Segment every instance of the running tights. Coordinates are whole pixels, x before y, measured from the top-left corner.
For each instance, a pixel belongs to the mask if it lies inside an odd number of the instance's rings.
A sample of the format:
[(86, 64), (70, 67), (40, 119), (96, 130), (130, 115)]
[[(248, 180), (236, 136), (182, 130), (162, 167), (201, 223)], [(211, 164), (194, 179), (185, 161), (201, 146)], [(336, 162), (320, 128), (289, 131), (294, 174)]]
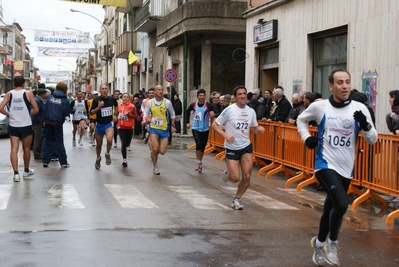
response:
[(325, 200), (323, 213), (321, 217), (319, 229), (318, 240), (324, 242), (329, 234), (330, 240), (334, 241), (338, 240), (338, 235), (339, 231), (343, 218), (343, 217), (347, 210), (349, 203), (347, 195), (347, 191), (349, 187), (351, 180), (340, 175), (334, 170), (330, 169), (324, 169), (316, 172), (317, 179), (327, 194), (327, 196)]
[(126, 148), (130, 146), (131, 141), (133, 132), (133, 129), (118, 129), (121, 142), (121, 151), (123, 159), (126, 159), (127, 154), (126, 149)]

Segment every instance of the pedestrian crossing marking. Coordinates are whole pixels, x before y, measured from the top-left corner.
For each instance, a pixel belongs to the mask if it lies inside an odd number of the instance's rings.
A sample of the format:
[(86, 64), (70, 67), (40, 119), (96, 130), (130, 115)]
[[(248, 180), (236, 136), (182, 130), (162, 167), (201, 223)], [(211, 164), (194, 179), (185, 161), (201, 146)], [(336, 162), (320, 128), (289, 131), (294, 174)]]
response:
[(61, 185), (54, 185), (49, 189), (47, 191), (49, 195), (48, 198), (50, 204), (60, 209), (84, 209), (85, 207), (80, 199), (77, 191), (72, 184), (63, 184)]
[(325, 195), (318, 194), (313, 192), (307, 191), (304, 190), (300, 192), (296, 191), (296, 189), (289, 188), (283, 189), (285, 188), (279, 188), (279, 190), (289, 193), (289, 194), (297, 196), (303, 199), (323, 205), (325, 200)]
[(12, 184), (4, 184), (0, 185), (0, 210), (4, 210), (7, 209), (7, 208), (11, 193), (11, 190), (13, 186)]
[[(267, 209), (286, 210), (300, 210), (297, 208), (292, 206), (278, 200), (274, 199), (256, 191), (249, 189), (248, 189), (244, 195), (243, 198), (248, 200), (254, 203)], [(234, 192), (234, 194), (237, 190), (237, 188), (233, 187), (229, 187), (225, 186), (227, 187), (223, 187), (223, 189)]]
[(105, 186), (113, 196), (119, 203), (123, 208), (148, 208), (146, 209), (158, 208), (158, 206), (149, 199), (137, 189), (133, 185), (119, 184), (105, 184)]
[(219, 203), (203, 194), (200, 193), (195, 190), (190, 186), (169, 186), (170, 190), (173, 192), (177, 193), (181, 198), (186, 200), (194, 207), (198, 209), (205, 210), (230, 210), (231, 208), (225, 205)]

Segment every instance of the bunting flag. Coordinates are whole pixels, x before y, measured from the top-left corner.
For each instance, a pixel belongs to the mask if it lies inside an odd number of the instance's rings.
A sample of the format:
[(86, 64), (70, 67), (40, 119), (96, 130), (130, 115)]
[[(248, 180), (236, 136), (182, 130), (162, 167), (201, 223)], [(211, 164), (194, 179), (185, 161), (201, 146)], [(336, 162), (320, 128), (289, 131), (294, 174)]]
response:
[(130, 65), (134, 63), (136, 61), (140, 59), (130, 50), (128, 57), (128, 64)]

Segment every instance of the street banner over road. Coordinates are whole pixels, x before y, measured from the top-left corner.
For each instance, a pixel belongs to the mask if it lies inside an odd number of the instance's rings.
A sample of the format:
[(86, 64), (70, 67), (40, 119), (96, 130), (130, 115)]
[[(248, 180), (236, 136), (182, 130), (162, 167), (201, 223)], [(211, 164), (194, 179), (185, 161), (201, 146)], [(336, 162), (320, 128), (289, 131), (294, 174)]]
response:
[(35, 30), (35, 34), (34, 39), (35, 42), (39, 42), (60, 43), (83, 44), (89, 44), (90, 42), (90, 33), (88, 32), (63, 31), (57, 31), (39, 30)]
[(82, 56), (88, 56), (89, 54), (88, 49), (86, 48), (79, 49), (71, 48), (67, 48), (47, 47), (38, 47), (37, 57), (42, 57), (75, 57), (74, 58)]
[(110, 6), (125, 7), (127, 6), (127, 0), (60, 0), (63, 1), (74, 2), (79, 3), (90, 4), (94, 4)]

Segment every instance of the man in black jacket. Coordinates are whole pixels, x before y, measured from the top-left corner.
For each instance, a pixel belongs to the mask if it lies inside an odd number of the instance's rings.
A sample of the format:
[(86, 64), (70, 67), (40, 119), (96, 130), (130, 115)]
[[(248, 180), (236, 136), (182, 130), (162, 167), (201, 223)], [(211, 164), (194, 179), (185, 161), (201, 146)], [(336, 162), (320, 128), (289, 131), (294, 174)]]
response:
[(175, 94), (174, 97), (174, 102), (173, 106), (175, 113), (176, 117), (175, 121), (175, 125), (176, 133), (179, 134), (181, 133), (181, 127), (182, 109), (182, 103), (180, 99), (178, 94)]
[(285, 122), (292, 107), (290, 103), (286, 98), (284, 94), (284, 89), (280, 86), (276, 86), (274, 89), (273, 93), (273, 97), (276, 104), (276, 106), (273, 113), (267, 118), (267, 121), (278, 121)]

